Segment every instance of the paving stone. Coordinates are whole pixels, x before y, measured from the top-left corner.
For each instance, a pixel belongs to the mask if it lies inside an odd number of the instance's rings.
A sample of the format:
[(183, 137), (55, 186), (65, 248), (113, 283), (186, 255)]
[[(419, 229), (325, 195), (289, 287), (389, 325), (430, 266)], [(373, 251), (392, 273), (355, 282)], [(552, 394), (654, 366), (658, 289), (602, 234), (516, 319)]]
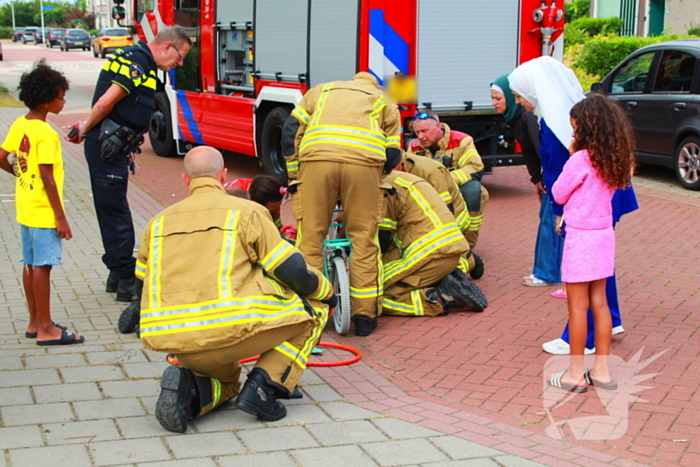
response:
[(511, 455), (506, 455), (504, 456), (499, 456), (497, 459), (498, 462), (505, 467), (545, 467), (544, 465), (536, 462), (521, 458), (517, 456)]
[(96, 466), (101, 466), (138, 463), (142, 462), (171, 460), (171, 457), (160, 439), (152, 438), (153, 439), (130, 440), (111, 441), (87, 444)]
[(367, 419), (381, 417), (383, 416), (381, 414), (358, 407), (346, 402), (330, 402), (319, 404), (334, 420), (350, 420)]
[(212, 459), (204, 458), (200, 458), (196, 459), (172, 460), (169, 461), (142, 463), (138, 464), (138, 467), (216, 467), (216, 465)]
[(481, 457), (488, 457), (506, 454), (501, 451), (496, 450), (465, 440), (451, 436), (443, 436), (441, 437), (428, 438), (432, 443), (445, 452), (451, 457), (455, 459), (463, 459)]
[(139, 398), (144, 406), (145, 406), (148, 414), (155, 415), (155, 409), (158, 398), (158, 396), (153, 396), (149, 397), (143, 397)]
[(27, 368), (55, 368), (71, 366), (85, 366), (86, 364), (85, 360), (81, 354), (61, 354), (57, 355), (30, 356), (25, 357), (25, 363)]
[(244, 430), (265, 428), (265, 424), (256, 417), (254, 417), (237, 409), (233, 410), (222, 410), (218, 407), (216, 410), (207, 414), (203, 417), (192, 422), (199, 432), (213, 432), (227, 430)]
[(56, 369), (47, 369), (31, 370), (25, 369), (21, 370), (3, 371), (0, 380), (0, 387), (32, 386), (41, 385), (60, 384), (61, 382)]
[(156, 396), (160, 394), (160, 380), (150, 379), (143, 380), (134, 380), (118, 381), (102, 382), (100, 385), (105, 396), (110, 397), (129, 397)]
[(124, 364), (129, 363), (139, 363), (148, 362), (144, 354), (139, 350), (132, 349), (128, 350), (124, 350), (103, 352), (94, 352), (86, 353), (86, 357), (91, 365), (120, 363)]
[(319, 447), (318, 443), (301, 427), (277, 427), (260, 430), (243, 430), (236, 433), (250, 450), (258, 452), (279, 451), (309, 447)]
[(144, 411), (137, 399), (109, 399), (97, 401), (83, 401), (74, 403), (75, 410), (81, 420), (118, 418), (123, 417), (144, 415)]
[(80, 401), (85, 400), (102, 399), (103, 397), (96, 383), (79, 383), (77, 384), (68, 384), (44, 386), (40, 386), (33, 389), (37, 403), (59, 402)]
[(18, 356), (8, 356), (6, 357), (0, 357), (0, 370), (18, 370), (23, 368), (22, 359)]
[(394, 441), (361, 445), (381, 466), (391, 466), (409, 464), (437, 462), (448, 460), (446, 456), (424, 439), (413, 439), (409, 440)]
[(129, 377), (136, 378), (144, 378), (161, 377), (164, 371), (170, 364), (164, 361), (162, 362), (136, 363), (126, 363), (121, 366)]
[(69, 403), (55, 403), (51, 404), (40, 404), (5, 407), (1, 408), (2, 414), (2, 419), (5, 426), (22, 425), (33, 425), (42, 423), (46, 423), (68, 421), (75, 418)]
[[(78, 353), (93, 352), (104, 351), (105, 346), (99, 345), (91, 345), (81, 344), (83, 345), (60, 346), (47, 348), (47, 352), (50, 354), (59, 354)], [(74, 331), (82, 336), (83, 333), (78, 331), (84, 327), (73, 327)]]
[(422, 467), (501, 467), (499, 463), (489, 458), (480, 458), (478, 459), (468, 459), (449, 461), (445, 462), (422, 464)]
[(241, 455), (221, 457), (216, 458), (218, 464), (222, 467), (247, 467), (256, 466), (265, 467), (269, 466), (280, 467), (298, 467), (298, 464), (291, 459), (287, 453), (279, 452), (273, 453), (261, 453)]
[(9, 451), (11, 464), (17, 467), (27, 466), (52, 465), (56, 466), (63, 465), (74, 467), (91, 467), (92, 463), (89, 456), (85, 445), (70, 445), (66, 446), (59, 446), (19, 449)]
[(304, 449), (291, 451), (290, 453), (298, 462), (303, 467), (315, 467), (319, 466), (330, 467), (376, 467), (377, 463), (372, 460), (363, 450), (356, 446), (338, 446), (313, 449)]
[(60, 371), (66, 383), (88, 382), (97, 381), (119, 380), (125, 378), (124, 374), (118, 366), (89, 366), (85, 367), (63, 368)]
[(0, 449), (6, 449), (37, 446), (43, 446), (44, 443), (38, 426), (20, 426), (18, 427), (4, 427), (0, 428)]
[(387, 437), (368, 421), (363, 420), (361, 421), (355, 421), (324, 423), (308, 425), (307, 429), (322, 445), (327, 446), (354, 444), (382, 441), (387, 441)]
[(313, 384), (326, 384), (325, 381), (312, 370), (306, 370), (302, 375), (299, 381), (299, 386), (305, 386)]
[(182, 458), (212, 456), (217, 456), (230, 454), (243, 453), (248, 451), (233, 433), (229, 432), (215, 433), (193, 434), (186, 436), (177, 435), (165, 438), (176, 458)]
[(29, 387), (14, 387), (12, 388), (0, 388), (0, 406), (24, 405), (33, 403)]
[(328, 385), (324, 384), (325, 385), (315, 385), (305, 386), (303, 389), (304, 392), (316, 402), (324, 402), (340, 400), (344, 400), (344, 398)]
[(430, 436), (435, 436), (440, 435), (440, 433), (425, 427), (394, 418), (388, 417), (371, 420), (373, 423), (383, 431), (391, 438), (396, 440), (414, 438), (426, 438)]
[(74, 422), (47, 424), (43, 425), (44, 435), (48, 444), (80, 444), (120, 439), (122, 439), (112, 420), (94, 420), (96, 421)]
[(33, 355), (46, 355), (47, 350), (44, 348), (23, 348), (15, 349), (3, 348), (0, 352), (0, 357), (16, 356)]
[(317, 406), (312, 404), (292, 405), (288, 405), (286, 400), (284, 402), (287, 408), (287, 415), (284, 419), (274, 422), (266, 422), (267, 425), (272, 426), (278, 426), (294, 424), (326, 423), (333, 421)]
[(169, 435), (172, 433), (164, 429), (153, 415), (147, 415), (140, 417), (136, 417), (120, 418), (116, 420), (121, 432), (125, 438), (142, 438)]

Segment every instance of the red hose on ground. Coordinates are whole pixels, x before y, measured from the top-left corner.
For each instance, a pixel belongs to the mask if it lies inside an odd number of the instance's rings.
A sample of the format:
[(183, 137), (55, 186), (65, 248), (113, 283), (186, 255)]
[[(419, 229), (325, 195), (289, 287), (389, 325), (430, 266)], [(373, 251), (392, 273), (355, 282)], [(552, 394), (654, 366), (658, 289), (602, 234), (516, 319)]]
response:
[[(349, 365), (358, 362), (362, 357), (361, 351), (350, 346), (329, 342), (319, 342), (316, 346), (323, 347), (327, 347), (339, 349), (347, 351), (355, 355), (354, 357), (346, 360), (323, 362), (319, 362), (309, 361), (307, 364), (308, 367), (331, 367)], [(257, 360), (258, 356), (254, 356), (240, 361), (240, 363), (249, 363)]]

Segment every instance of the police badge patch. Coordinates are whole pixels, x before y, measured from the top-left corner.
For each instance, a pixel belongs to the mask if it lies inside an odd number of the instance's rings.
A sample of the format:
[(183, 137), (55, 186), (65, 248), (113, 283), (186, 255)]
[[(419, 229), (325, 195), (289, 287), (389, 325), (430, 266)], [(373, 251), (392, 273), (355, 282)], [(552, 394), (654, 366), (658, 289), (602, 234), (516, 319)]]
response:
[(142, 77), (144, 73), (144, 71), (140, 65), (136, 63), (132, 63), (130, 67), (130, 74), (132, 79), (134, 80), (138, 79)]

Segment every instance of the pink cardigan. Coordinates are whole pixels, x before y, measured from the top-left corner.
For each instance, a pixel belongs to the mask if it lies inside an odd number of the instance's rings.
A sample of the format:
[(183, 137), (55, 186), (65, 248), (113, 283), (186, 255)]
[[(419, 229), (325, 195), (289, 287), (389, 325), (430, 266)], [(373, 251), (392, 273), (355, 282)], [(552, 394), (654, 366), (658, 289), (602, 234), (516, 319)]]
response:
[(608, 186), (604, 180), (600, 178), (592, 164), (587, 150), (581, 150), (572, 155), (564, 166), (562, 172), (552, 187), (552, 194), (556, 203), (564, 205), (564, 218), (567, 224), (575, 228), (587, 230), (598, 230), (607, 228), (612, 226), (612, 206), (611, 202), (615, 189)]

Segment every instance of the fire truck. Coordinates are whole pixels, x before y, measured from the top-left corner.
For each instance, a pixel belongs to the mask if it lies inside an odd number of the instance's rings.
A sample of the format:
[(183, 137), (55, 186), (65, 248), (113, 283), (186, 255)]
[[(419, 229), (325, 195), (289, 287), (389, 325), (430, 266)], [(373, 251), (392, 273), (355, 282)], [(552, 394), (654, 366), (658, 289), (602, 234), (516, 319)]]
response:
[(496, 114), (491, 104), (489, 86), (496, 77), (509, 72), (519, 64), (543, 54), (562, 53), (563, 0), (545, 0), (133, 0), (131, 20), (140, 39), (148, 42), (162, 26), (177, 25), (186, 28), (194, 44), (183, 65), (169, 72), (163, 91), (157, 94), (157, 106), (148, 131), (155, 154), (166, 157), (183, 154), (196, 145), (208, 145), (224, 150), (258, 157), (265, 172), (286, 179), (286, 169), (280, 146), (281, 129), (287, 117), (308, 89), (320, 83), (348, 79), (361, 70), (373, 74), (382, 85), (397, 77), (415, 79), (415, 100), (399, 103), (406, 138), (410, 138), (409, 121), (419, 109), (433, 109), (450, 127), (471, 134), (489, 172), (494, 166), (522, 164), (522, 159), (500, 115)]

